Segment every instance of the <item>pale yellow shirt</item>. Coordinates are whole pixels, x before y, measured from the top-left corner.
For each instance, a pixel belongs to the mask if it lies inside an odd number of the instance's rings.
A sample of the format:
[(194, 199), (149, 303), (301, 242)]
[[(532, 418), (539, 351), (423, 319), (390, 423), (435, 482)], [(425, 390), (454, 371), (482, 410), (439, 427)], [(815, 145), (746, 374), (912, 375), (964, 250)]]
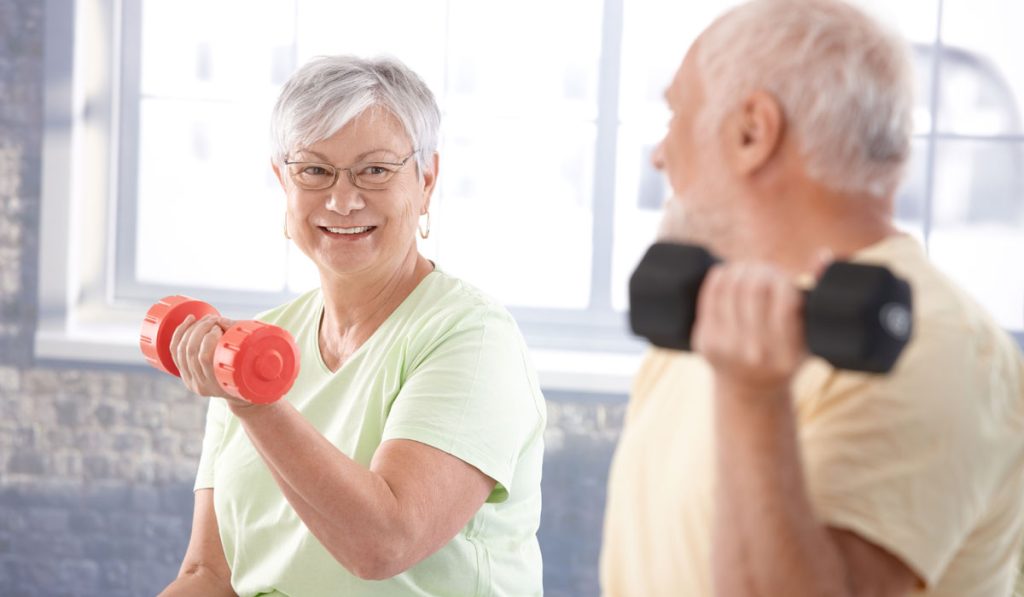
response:
[(381, 581), (361, 580), (339, 564), (311, 533), (290, 505), (240, 424), (220, 398), (211, 400), (196, 488), (213, 488), (216, 515), (233, 588), (240, 596), (313, 597), (457, 596), (522, 597), (542, 594), (542, 560), (536, 533), (540, 519), (545, 405), (520, 332), (509, 313), (469, 285), (440, 271), (430, 273), (362, 346), (336, 371), (329, 370), (319, 353), (318, 332), (324, 305), (318, 289), (260, 317), (292, 332), (301, 353), (301, 371), (286, 399), (343, 453), (367, 468), (380, 444), (390, 439), (414, 440), (442, 450), (475, 467), (498, 482), (487, 502), (447, 544), (403, 573)]
[[(914, 291), (914, 336), (893, 372), (885, 376), (836, 371), (819, 359), (811, 359), (799, 372), (793, 388), (801, 450), (812, 504), (823, 523), (852, 531), (896, 555), (925, 581), (927, 587), (914, 595), (953, 597), (1009, 596), (1015, 578), (1024, 522), (1024, 363), (1016, 345), (974, 302), (934, 269), (915, 240), (897, 235), (859, 253), (856, 260), (884, 264), (909, 281)], [(625, 426), (610, 473), (601, 564), (601, 585), (606, 596), (703, 597), (711, 595), (710, 536), (714, 504), (714, 477), (711, 371), (702, 357), (653, 349), (636, 377)]]

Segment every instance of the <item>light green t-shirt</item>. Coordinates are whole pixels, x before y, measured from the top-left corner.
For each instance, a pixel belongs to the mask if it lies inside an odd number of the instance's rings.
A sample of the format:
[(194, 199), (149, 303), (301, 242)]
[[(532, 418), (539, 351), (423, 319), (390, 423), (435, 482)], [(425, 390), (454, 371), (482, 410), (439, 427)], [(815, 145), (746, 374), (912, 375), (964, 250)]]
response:
[(542, 561), (536, 534), (540, 522), (543, 434), (546, 418), (545, 404), (520, 333), (509, 313), (469, 285), (442, 272), (431, 272), (367, 341), (335, 373), (328, 370), (321, 357), (316, 337), (323, 308), (321, 291), (313, 290), (259, 318), (291, 331), (302, 355), (300, 375), (285, 398), (344, 453), (367, 468), (379, 444), (390, 439), (408, 439), (428, 444), (469, 463), (497, 481), (495, 490), (466, 526), (440, 550), (403, 573), (383, 581), (363, 581), (343, 568), (306, 528), (279, 489), (243, 429), (220, 398), (211, 401), (195, 488), (214, 488), (215, 509), (224, 551), (232, 572), (232, 585), (239, 596), (286, 595), (291, 597), (416, 595), (421, 596), (525, 596), (542, 594)]

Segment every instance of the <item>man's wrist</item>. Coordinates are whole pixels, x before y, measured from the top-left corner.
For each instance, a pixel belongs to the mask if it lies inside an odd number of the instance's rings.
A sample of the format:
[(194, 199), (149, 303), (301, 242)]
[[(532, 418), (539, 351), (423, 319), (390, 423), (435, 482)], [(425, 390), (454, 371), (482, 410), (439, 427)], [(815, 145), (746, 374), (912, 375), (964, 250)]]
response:
[(718, 400), (736, 401), (762, 403), (778, 403), (788, 401), (791, 394), (789, 380), (756, 381), (750, 380), (742, 380), (726, 375), (715, 375), (714, 380), (715, 393)]

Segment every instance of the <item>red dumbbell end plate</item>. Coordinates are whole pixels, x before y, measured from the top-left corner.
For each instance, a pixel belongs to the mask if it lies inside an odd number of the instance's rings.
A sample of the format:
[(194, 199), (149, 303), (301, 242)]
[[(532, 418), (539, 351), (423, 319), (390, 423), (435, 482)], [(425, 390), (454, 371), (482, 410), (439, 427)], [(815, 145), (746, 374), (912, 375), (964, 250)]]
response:
[(219, 312), (212, 306), (202, 301), (182, 295), (176, 295), (163, 298), (149, 309), (143, 321), (140, 333), (140, 348), (145, 358), (153, 367), (179, 377), (179, 371), (170, 355), (170, 341), (175, 331), (188, 315), (193, 315), (198, 319), (207, 315), (219, 316)]
[(221, 339), (216, 349), (214, 357), (216, 378), (227, 393), (254, 403), (263, 404), (275, 402), (288, 392), (296, 379), (299, 369), (299, 353), (292, 336), (285, 330), (277, 326), (257, 321), (243, 321), (230, 328)]

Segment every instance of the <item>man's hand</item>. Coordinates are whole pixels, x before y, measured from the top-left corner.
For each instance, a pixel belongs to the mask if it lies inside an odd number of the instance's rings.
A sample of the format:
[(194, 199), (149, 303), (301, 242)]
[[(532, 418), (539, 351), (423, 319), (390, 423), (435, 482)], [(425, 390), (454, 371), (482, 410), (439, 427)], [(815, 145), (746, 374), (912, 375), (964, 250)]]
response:
[(693, 336), (693, 348), (705, 357), (715, 372), (716, 384), (742, 394), (765, 395), (786, 394), (791, 380), (806, 356), (802, 313), (803, 297), (800, 291), (782, 270), (766, 264), (741, 262), (716, 265), (708, 273), (701, 287)]

